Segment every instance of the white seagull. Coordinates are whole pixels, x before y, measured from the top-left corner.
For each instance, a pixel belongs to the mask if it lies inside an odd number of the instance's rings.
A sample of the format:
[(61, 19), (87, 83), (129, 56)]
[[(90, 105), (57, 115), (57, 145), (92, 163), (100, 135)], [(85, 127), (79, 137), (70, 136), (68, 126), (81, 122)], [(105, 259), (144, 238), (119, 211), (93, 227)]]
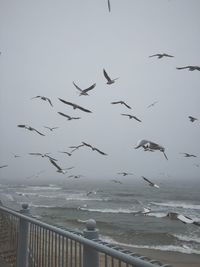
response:
[(107, 84), (109, 85), (114, 83), (115, 81), (116, 80), (120, 78), (116, 78), (112, 79), (110, 78), (105, 70), (106, 69), (103, 69), (103, 73), (105, 77), (107, 80)]
[(167, 160), (168, 160), (168, 158), (165, 153), (165, 148), (162, 146), (158, 144), (148, 140), (142, 139), (143, 140), (139, 140), (136, 147), (134, 148), (137, 149), (141, 147), (144, 148), (145, 151), (151, 151), (158, 150), (162, 152)]
[(37, 132), (39, 135), (44, 136), (46, 136), (34, 128), (30, 126), (26, 125), (21, 125), (21, 124), (16, 126), (18, 126), (18, 127), (27, 129), (28, 130)]
[(44, 96), (34, 96), (36, 97), (32, 97), (31, 99), (40, 98), (41, 100), (48, 101), (51, 106), (53, 107), (53, 105), (50, 99)]
[(88, 93), (87, 92), (95, 88), (96, 84), (97, 83), (92, 84), (90, 87), (85, 89), (81, 89), (78, 85), (76, 85), (74, 81), (73, 84), (76, 88), (76, 89), (80, 91), (80, 92), (79, 96), (86, 95), (84, 96), (88, 96)]
[(52, 164), (57, 168), (57, 172), (60, 173), (64, 174), (67, 172), (63, 169), (58, 165), (57, 165), (55, 161), (50, 158), (51, 159), (49, 159)]

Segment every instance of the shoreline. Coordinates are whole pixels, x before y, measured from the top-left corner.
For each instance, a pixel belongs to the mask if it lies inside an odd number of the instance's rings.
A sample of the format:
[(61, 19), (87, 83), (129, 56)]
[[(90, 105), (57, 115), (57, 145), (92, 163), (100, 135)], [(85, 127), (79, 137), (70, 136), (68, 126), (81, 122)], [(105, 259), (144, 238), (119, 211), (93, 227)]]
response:
[(142, 255), (147, 256), (153, 259), (161, 261), (162, 264), (168, 264), (172, 266), (173, 267), (199, 267), (200, 259), (200, 255), (196, 254), (187, 254), (179, 252), (171, 251), (164, 251), (152, 249), (140, 248), (133, 248), (132, 251)]

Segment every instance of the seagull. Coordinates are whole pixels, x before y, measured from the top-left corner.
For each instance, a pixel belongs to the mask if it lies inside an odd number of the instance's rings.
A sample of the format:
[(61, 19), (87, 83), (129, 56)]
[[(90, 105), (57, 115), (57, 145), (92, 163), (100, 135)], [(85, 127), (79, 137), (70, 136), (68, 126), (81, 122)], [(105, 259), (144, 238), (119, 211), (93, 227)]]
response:
[(199, 226), (200, 226), (200, 222), (195, 221), (189, 217), (187, 216), (185, 216), (181, 214), (179, 214), (175, 212), (170, 212), (167, 214), (167, 218), (168, 217), (171, 219), (175, 219), (180, 221), (184, 223), (185, 224), (193, 224)]
[(133, 175), (133, 173), (121, 172), (117, 174), (122, 174), (123, 176), (132, 175)]
[(77, 146), (72, 146), (68, 147), (73, 149), (72, 150), (70, 153), (72, 153), (77, 150), (81, 147), (85, 146), (83, 145), (85, 144), (81, 144)]
[(49, 159), (52, 164), (57, 168), (57, 172), (60, 173), (64, 174), (67, 172), (63, 169), (58, 165), (57, 165), (55, 161), (50, 158), (51, 159)]
[(100, 150), (95, 147), (94, 147), (89, 144), (85, 142), (82, 142), (83, 145), (89, 147), (94, 151), (96, 151), (101, 154), (103, 155), (107, 155), (107, 154)]
[(115, 183), (117, 183), (122, 184), (122, 182), (118, 180), (114, 179), (110, 180)]
[(156, 184), (152, 182), (148, 179), (143, 176), (141, 177), (150, 184), (148, 185), (156, 188), (158, 188), (160, 187)]
[(199, 120), (197, 118), (190, 116), (188, 116), (189, 120), (192, 122), (197, 121), (195, 120)]
[(83, 175), (69, 175), (68, 178), (71, 178), (80, 179), (78, 178), (83, 177)]
[(107, 84), (109, 85), (114, 83), (115, 81), (116, 80), (120, 78), (110, 79), (112, 78), (110, 78), (104, 68), (103, 71), (104, 75), (107, 80)]
[(7, 165), (4, 165), (0, 166), (0, 168), (4, 168), (9, 166)]
[(93, 112), (89, 110), (82, 107), (78, 105), (64, 100), (60, 98), (58, 98), (59, 100), (65, 104), (70, 105), (74, 108), (72, 109), (79, 109), (85, 112), (91, 113)]
[(20, 157), (20, 155), (14, 154), (13, 153), (14, 158), (16, 158)]
[(135, 116), (128, 114), (121, 114), (121, 115), (130, 117), (128, 118), (130, 119), (134, 119), (140, 122), (142, 122), (140, 119)]
[(28, 154), (31, 155), (40, 156), (44, 158), (45, 157), (46, 157), (55, 161), (58, 161), (54, 158), (50, 157), (52, 156), (47, 155), (51, 153), (46, 153), (44, 154), (36, 152), (35, 154), (35, 152), (31, 152), (31, 153)]
[(81, 119), (81, 117), (72, 117), (68, 115), (61, 112), (56, 112), (62, 116), (66, 117), (67, 118), (69, 119), (67, 120)]
[(148, 108), (153, 107), (156, 103), (157, 105), (158, 101), (156, 101), (154, 102), (148, 106), (146, 107)]
[(97, 194), (97, 191), (91, 190), (93, 191), (89, 191), (85, 194), (88, 196), (91, 194)]
[(51, 131), (52, 131), (59, 128), (60, 127), (52, 127), (44, 126), (44, 128), (46, 128), (50, 130)]
[(37, 132), (39, 135), (44, 136), (46, 136), (34, 128), (30, 126), (26, 125), (17, 125), (18, 127), (27, 129), (28, 130)]
[(192, 66), (188, 65), (190, 66), (180, 67), (175, 68), (179, 70), (186, 69), (190, 70), (188, 71), (192, 71), (196, 70), (200, 71), (200, 66)]
[(73, 154), (66, 151), (58, 151), (59, 153), (63, 153), (69, 155), (67, 156), (71, 156)]
[(111, 9), (110, 0), (107, 0), (108, 5), (108, 9), (110, 13), (111, 11)]
[(114, 101), (116, 102), (111, 102), (111, 104), (122, 104), (126, 106), (126, 107), (130, 109), (132, 108), (123, 101)]
[(197, 156), (192, 154), (186, 153), (181, 153), (179, 154), (184, 154), (185, 156), (183, 157), (197, 157)]
[(83, 89), (82, 89), (78, 86), (74, 83), (76, 82), (73, 82), (74, 85), (80, 92), (79, 96), (85, 95), (86, 96), (89, 94), (87, 92), (95, 88), (96, 84), (97, 83), (92, 84), (89, 88)]
[(32, 97), (31, 99), (40, 98), (41, 100), (48, 101), (51, 106), (53, 107), (53, 105), (50, 99), (44, 96), (34, 96), (36, 97)]
[(153, 57), (157, 56), (159, 60), (160, 59), (164, 57), (174, 57), (174, 56), (164, 53), (160, 54), (159, 52), (158, 54), (155, 54), (148, 57)]
[(144, 140), (139, 140), (136, 147), (134, 148), (137, 149), (141, 147), (143, 147), (145, 151), (151, 151), (158, 150), (162, 152), (167, 160), (168, 160), (168, 159), (165, 153), (165, 148), (158, 144), (151, 141), (150, 141), (143, 139)]

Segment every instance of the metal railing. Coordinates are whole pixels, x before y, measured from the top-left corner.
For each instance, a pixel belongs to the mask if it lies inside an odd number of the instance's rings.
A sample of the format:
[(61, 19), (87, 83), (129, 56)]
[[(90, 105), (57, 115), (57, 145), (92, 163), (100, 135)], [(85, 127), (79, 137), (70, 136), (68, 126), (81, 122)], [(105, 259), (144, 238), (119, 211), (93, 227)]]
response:
[(163, 264), (160, 262), (122, 248), (116, 245), (105, 242), (99, 238), (98, 229), (96, 229), (96, 222), (91, 219), (86, 222), (86, 227), (82, 233), (47, 224), (32, 217), (29, 212), (28, 205), (23, 204), (20, 213), (0, 205), (0, 256), (12, 267), (156, 267), (160, 266), (165, 267), (171, 267), (167, 264)]

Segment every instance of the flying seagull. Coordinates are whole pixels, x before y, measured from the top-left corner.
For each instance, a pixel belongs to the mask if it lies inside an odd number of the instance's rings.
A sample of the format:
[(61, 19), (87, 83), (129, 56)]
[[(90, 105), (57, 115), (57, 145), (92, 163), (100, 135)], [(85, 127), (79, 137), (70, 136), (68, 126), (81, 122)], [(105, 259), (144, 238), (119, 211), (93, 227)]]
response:
[(85, 146), (83, 145), (85, 144), (81, 144), (77, 146), (72, 146), (68, 147), (73, 149), (72, 150), (70, 153), (72, 153), (77, 150), (81, 147)]
[(59, 100), (65, 104), (69, 105), (73, 107), (73, 109), (79, 109), (85, 112), (91, 113), (93, 112), (89, 110), (82, 107), (78, 105), (64, 100), (60, 98), (58, 98)]
[(111, 102), (111, 104), (122, 104), (126, 106), (126, 107), (130, 109), (132, 108), (123, 101), (114, 101), (116, 102)]
[(81, 119), (81, 117), (72, 117), (68, 115), (61, 112), (58, 112), (59, 115), (60, 113), (60, 115), (65, 117), (69, 119), (67, 120)]
[(64, 174), (67, 172), (58, 165), (57, 164), (55, 161), (50, 158), (51, 159), (49, 159), (52, 164), (57, 168), (57, 172), (60, 173)]
[(51, 106), (53, 107), (53, 105), (50, 99), (44, 96), (34, 96), (36, 97), (32, 97), (31, 99), (40, 98), (41, 100), (48, 101)]
[(170, 58), (174, 57), (174, 56), (164, 53), (160, 54), (161, 53), (155, 54), (148, 57), (156, 57), (156, 55), (158, 59), (160, 59), (164, 57), (172, 57)]
[(89, 147), (94, 151), (96, 151), (101, 154), (103, 155), (107, 155), (107, 154), (100, 150), (95, 147), (94, 147), (91, 145), (85, 142), (82, 142), (83, 145)]
[(71, 178), (80, 179), (78, 178), (83, 177), (83, 175), (69, 175), (68, 178)]
[(175, 68), (179, 70), (186, 69), (190, 70), (188, 71), (192, 71), (196, 70), (200, 71), (200, 66), (192, 66), (188, 65), (190, 66), (180, 67)]
[(121, 172), (117, 174), (122, 174), (123, 176), (132, 175), (133, 175), (133, 173)]
[(45, 154), (36, 152), (32, 152), (30, 153), (29, 154), (29, 155), (40, 156), (44, 158), (45, 157), (46, 157), (52, 160), (57, 161), (55, 158), (53, 158), (47, 154), (51, 154), (49, 153), (43, 153)]
[(46, 128), (50, 130), (51, 131), (52, 131), (59, 128), (60, 127), (52, 127), (44, 126), (44, 128)]
[(190, 116), (188, 116), (189, 120), (192, 122), (197, 121), (195, 120), (199, 120), (197, 118)]
[(104, 68), (103, 71), (104, 75), (107, 80), (107, 84), (109, 84), (109, 85), (114, 83), (115, 81), (116, 80), (120, 78), (110, 79), (112, 78), (110, 78)]
[(192, 154), (186, 153), (181, 153), (179, 154), (184, 154), (184, 157), (197, 157), (197, 156)]
[(156, 101), (147, 106), (147, 108), (153, 107), (154, 105), (158, 103), (158, 101)]
[(0, 168), (4, 168), (9, 166), (7, 165), (4, 165), (0, 166)]
[(74, 83), (76, 82), (73, 82), (74, 85), (80, 92), (79, 96), (85, 95), (86, 96), (89, 94), (87, 92), (95, 88), (96, 84), (97, 83), (95, 83), (88, 88), (84, 89), (82, 89), (78, 86)]
[(139, 140), (136, 147), (134, 148), (137, 149), (141, 147), (144, 148), (145, 151), (151, 151), (158, 150), (162, 152), (167, 160), (168, 160), (168, 159), (165, 153), (165, 148), (162, 146), (158, 144), (151, 141), (150, 141), (144, 139), (140, 140)]
[(135, 116), (128, 114), (120, 114), (123, 116), (128, 116), (130, 120), (131, 119), (134, 119), (140, 122), (142, 122), (140, 119)]
[(148, 179), (146, 177), (142, 176), (143, 179), (147, 182), (148, 182), (149, 186), (156, 187), (154, 188), (158, 188), (160, 187), (156, 184), (152, 182)]
[(26, 125), (21, 125), (21, 124), (16, 126), (18, 126), (18, 127), (27, 129), (28, 130), (37, 132), (39, 135), (44, 136), (46, 136), (34, 128), (30, 126)]
[(115, 183), (122, 184), (122, 182), (118, 180), (114, 179), (110, 180)]

